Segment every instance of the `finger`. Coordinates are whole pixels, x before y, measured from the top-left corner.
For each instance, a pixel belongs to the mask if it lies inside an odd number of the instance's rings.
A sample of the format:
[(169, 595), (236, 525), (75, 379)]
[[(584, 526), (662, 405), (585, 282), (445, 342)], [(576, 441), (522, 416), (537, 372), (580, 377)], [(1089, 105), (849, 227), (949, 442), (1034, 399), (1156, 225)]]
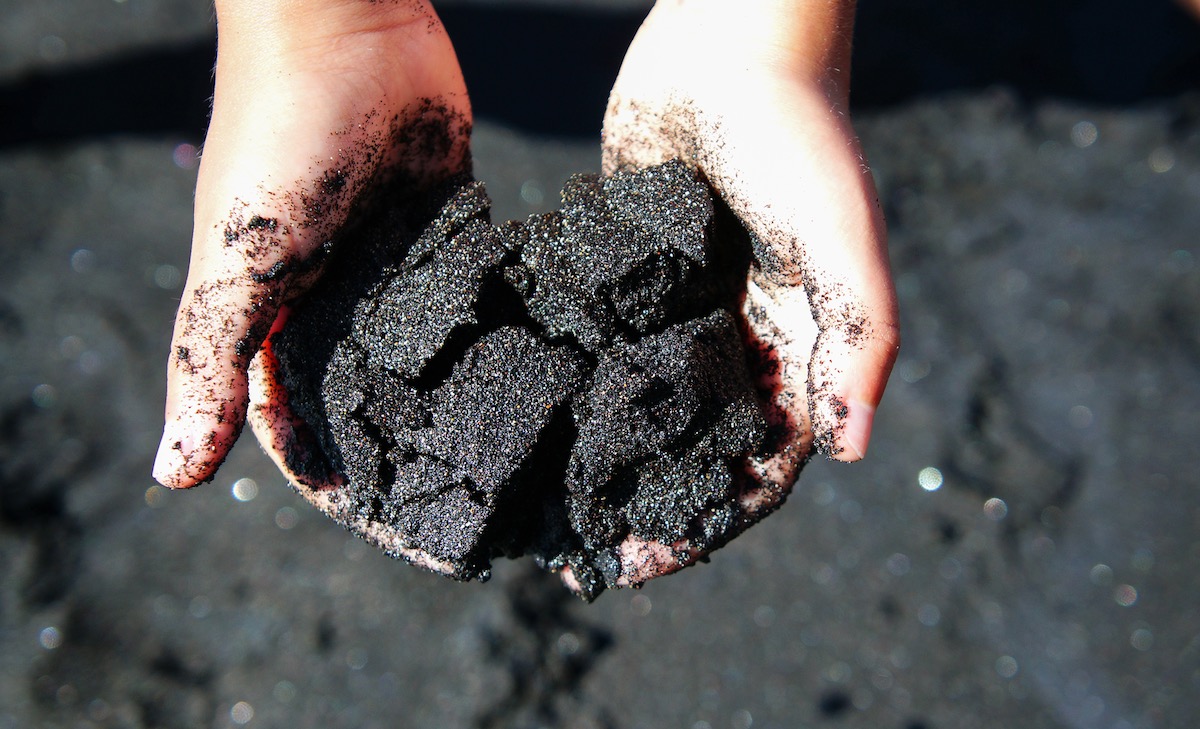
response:
[(153, 471), (154, 477), (169, 488), (188, 487), (211, 478), (240, 433), (246, 412), (246, 368), (276, 309), (278, 295), (266, 287), (247, 286), (239, 277), (204, 282), (187, 290), (179, 313), (168, 368), (167, 421)]

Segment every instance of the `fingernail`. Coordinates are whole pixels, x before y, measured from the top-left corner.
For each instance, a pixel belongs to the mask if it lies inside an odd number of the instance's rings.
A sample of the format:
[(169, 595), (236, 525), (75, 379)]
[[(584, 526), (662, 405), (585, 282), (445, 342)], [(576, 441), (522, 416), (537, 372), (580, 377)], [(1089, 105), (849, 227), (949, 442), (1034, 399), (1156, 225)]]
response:
[(862, 459), (866, 454), (872, 430), (875, 408), (861, 401), (849, 399), (849, 412), (842, 424), (842, 436), (845, 452), (840, 460), (853, 461)]
[(179, 476), (183, 469), (191, 450), (190, 439), (178, 432), (178, 422), (169, 422), (166, 426), (156, 456), (152, 472), (154, 479), (164, 486), (171, 488), (180, 487)]

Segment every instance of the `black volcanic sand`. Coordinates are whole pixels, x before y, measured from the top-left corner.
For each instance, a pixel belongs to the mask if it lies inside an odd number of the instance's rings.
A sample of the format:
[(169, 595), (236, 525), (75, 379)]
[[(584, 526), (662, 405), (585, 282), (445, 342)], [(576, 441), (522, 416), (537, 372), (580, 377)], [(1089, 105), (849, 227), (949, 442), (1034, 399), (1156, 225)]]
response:
[(706, 184), (679, 162), (635, 173), (573, 176), (563, 188), (561, 210), (494, 227), (483, 183), (463, 179), (425, 200), (400, 199), (340, 247), (355, 253), (337, 258), (273, 342), (293, 409), (314, 428), (329, 465), (347, 477), (337, 516), (346, 525), (383, 524), (396, 528), (410, 546), (453, 566), (453, 577), (487, 579), (494, 557), (530, 555), (549, 570), (570, 566), (588, 599), (615, 585), (621, 571), (615, 549), (627, 537), (712, 550), (742, 528), (737, 498), (739, 462), (762, 445), (767, 429), (751, 380), (734, 311), (746, 279), (749, 246), (746, 234), (726, 210), (717, 210)]

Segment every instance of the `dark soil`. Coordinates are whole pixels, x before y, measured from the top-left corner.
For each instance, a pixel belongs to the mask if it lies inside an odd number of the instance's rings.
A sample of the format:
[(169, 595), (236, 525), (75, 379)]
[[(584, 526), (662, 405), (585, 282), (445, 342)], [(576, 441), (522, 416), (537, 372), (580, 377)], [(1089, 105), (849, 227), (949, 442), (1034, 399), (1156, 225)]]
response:
[(627, 538), (708, 549), (720, 546), (739, 524), (737, 463), (761, 446), (766, 428), (733, 312), (746, 279), (749, 245), (744, 232), (715, 207), (706, 184), (679, 162), (640, 172), (573, 176), (562, 191), (562, 210), (499, 226), (490, 224), (490, 203), (481, 183), (464, 179), (433, 195), (444, 203), (430, 220), (410, 211), (436, 208), (398, 197), (395, 205), (364, 226), (312, 292), (274, 342), (294, 410), (312, 426), (331, 466), (348, 477), (337, 517), (348, 525), (387, 525), (403, 533), (406, 545), (452, 565), (455, 578), (487, 578), (493, 557), (531, 555), (550, 570), (569, 566), (589, 599), (621, 577), (615, 548)]

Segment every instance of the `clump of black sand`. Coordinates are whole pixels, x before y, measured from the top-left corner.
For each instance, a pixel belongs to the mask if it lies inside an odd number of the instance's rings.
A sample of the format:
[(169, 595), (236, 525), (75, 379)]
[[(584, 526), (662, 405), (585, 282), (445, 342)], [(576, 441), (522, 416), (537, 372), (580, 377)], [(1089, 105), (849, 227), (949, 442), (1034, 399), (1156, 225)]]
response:
[(748, 261), (746, 235), (727, 210), (717, 209), (705, 183), (683, 165), (674, 162), (640, 172), (575, 176), (565, 185), (561, 210), (494, 227), (482, 183), (463, 179), (427, 200), (399, 200), (340, 247), (355, 252), (335, 260), (274, 342), (293, 409), (312, 426), (331, 467), (349, 478), (341, 496), (343, 521), (395, 526), (410, 546), (452, 565), (458, 578), (486, 578), (493, 557), (529, 554), (552, 570), (569, 564), (589, 599), (615, 583), (620, 571), (614, 548), (629, 536), (671, 545), (685, 539), (702, 550), (718, 547), (739, 528), (736, 477), (740, 461), (763, 443), (766, 427), (748, 372), (741, 335), (732, 313), (745, 284)]

